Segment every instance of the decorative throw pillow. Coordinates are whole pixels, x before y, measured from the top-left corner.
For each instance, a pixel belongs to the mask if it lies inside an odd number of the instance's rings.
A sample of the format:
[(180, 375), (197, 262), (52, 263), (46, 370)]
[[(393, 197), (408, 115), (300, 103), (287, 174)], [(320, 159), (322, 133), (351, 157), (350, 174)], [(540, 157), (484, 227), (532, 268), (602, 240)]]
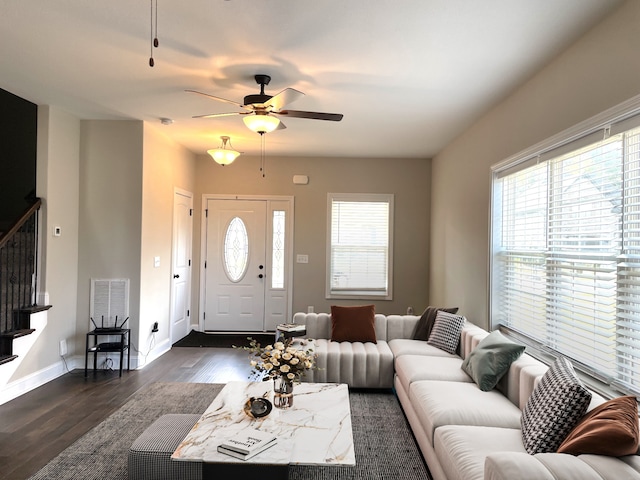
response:
[(578, 379), (570, 362), (562, 357), (554, 362), (538, 383), (526, 404), (521, 418), (522, 436), (524, 447), (529, 454), (546, 453), (556, 452), (558, 448), (570, 432), (580, 420), (588, 408), (592, 395)]
[(638, 450), (639, 439), (638, 404), (635, 396), (624, 396), (610, 400), (588, 412), (569, 434), (559, 448), (557, 453), (567, 453), (575, 455), (584, 454), (591, 454), (613, 456), (622, 456), (636, 454)]
[(331, 306), (331, 313), (332, 329), (331, 340), (337, 342), (369, 342), (376, 343), (375, 320), (375, 305), (365, 305), (363, 306), (353, 306), (349, 307), (343, 306)]
[(454, 355), (460, 340), (460, 334), (465, 322), (465, 317), (449, 313), (442, 311), (438, 311), (434, 323), (432, 330), (427, 343)]
[(516, 360), (525, 351), (525, 346), (517, 344), (508, 339), (497, 330), (495, 330), (482, 340), (477, 346), (465, 359), (461, 367), (474, 381), (482, 391), (489, 391), (493, 389), (501, 378), (508, 370), (512, 362)]
[(438, 311), (443, 311), (449, 313), (456, 314), (458, 310), (458, 307), (445, 308), (439, 307), (428, 306), (418, 321), (411, 339), (427, 341), (430, 335)]

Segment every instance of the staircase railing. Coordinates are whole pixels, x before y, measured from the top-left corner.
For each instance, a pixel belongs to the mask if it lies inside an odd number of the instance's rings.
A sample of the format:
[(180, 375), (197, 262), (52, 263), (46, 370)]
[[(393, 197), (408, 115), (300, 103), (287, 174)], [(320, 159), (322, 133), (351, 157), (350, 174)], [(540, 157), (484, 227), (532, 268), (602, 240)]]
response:
[(37, 198), (34, 202), (8, 230), (0, 235), (0, 334), (16, 331), (25, 328), (20, 311), (31, 308), (36, 305), (37, 265), (38, 243), (38, 215), (41, 204), (41, 199)]

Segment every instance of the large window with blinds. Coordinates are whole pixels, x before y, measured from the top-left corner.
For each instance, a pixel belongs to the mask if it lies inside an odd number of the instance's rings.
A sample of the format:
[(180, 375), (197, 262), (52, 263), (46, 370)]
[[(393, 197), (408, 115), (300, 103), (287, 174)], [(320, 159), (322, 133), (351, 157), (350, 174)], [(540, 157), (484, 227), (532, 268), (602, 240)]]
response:
[(392, 267), (393, 194), (344, 194), (328, 193), (327, 283), (326, 298), (363, 298), (392, 299), (391, 281)]
[(592, 131), (571, 142), (495, 170), (493, 180), (491, 278), (491, 318), (493, 326), (502, 325), (530, 339), (533, 344), (568, 357), (580, 368), (618, 390), (640, 392), (640, 130), (640, 120), (633, 118)]

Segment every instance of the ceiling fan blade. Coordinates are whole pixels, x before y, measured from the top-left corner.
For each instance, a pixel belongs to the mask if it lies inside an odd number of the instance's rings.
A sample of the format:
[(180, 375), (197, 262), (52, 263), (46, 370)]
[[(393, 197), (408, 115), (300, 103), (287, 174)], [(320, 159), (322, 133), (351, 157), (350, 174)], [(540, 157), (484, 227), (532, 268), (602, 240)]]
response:
[(277, 112), (271, 112), (276, 114), (281, 115), (298, 118), (303, 118), (320, 120), (335, 121), (341, 121), (343, 117), (343, 114), (332, 113), (314, 112), (291, 110), (284, 110)]
[(192, 93), (206, 97), (215, 100), (231, 104), (243, 109), (249, 109), (249, 108), (237, 102), (220, 97), (215, 96), (201, 92), (187, 89), (185, 92)]
[(286, 105), (291, 103), (305, 95), (305, 94), (297, 90), (290, 88), (286, 88), (274, 96), (264, 104), (266, 108), (267, 107), (271, 107), (272, 109), (277, 111), (282, 109)]
[(227, 116), (240, 115), (246, 115), (251, 113), (249, 112), (232, 112), (228, 113), (220, 113), (212, 114), (198, 115), (191, 117), (194, 118), (211, 118)]
[(278, 125), (275, 130), (282, 130), (287, 128), (281, 120), (280, 123)]

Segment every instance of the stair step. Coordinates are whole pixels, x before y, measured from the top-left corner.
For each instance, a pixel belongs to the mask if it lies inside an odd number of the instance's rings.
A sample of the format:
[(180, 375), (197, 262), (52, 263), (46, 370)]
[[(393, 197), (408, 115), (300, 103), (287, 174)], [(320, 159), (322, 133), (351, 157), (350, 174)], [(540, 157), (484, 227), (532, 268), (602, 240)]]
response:
[(7, 363), (17, 358), (19, 356), (15, 355), (1, 355), (0, 358), (0, 365), (6, 363)]
[(34, 332), (36, 330), (34, 329), (19, 329), (21, 330), (16, 330), (10, 331), (0, 334), (0, 338), (3, 338), (14, 339), (28, 335)]

